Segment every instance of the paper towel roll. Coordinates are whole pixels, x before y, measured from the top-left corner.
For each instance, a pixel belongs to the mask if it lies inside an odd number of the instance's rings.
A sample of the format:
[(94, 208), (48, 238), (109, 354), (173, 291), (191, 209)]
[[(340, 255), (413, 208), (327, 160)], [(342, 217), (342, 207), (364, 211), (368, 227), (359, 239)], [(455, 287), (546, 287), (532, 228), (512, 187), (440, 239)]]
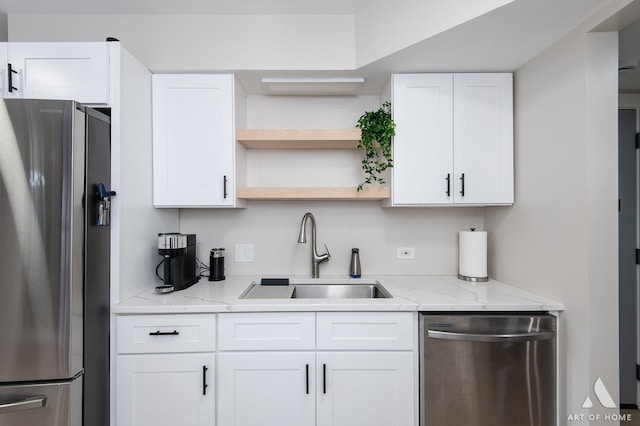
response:
[(487, 232), (483, 231), (459, 231), (459, 271), (458, 278), (470, 281), (488, 281), (487, 266)]

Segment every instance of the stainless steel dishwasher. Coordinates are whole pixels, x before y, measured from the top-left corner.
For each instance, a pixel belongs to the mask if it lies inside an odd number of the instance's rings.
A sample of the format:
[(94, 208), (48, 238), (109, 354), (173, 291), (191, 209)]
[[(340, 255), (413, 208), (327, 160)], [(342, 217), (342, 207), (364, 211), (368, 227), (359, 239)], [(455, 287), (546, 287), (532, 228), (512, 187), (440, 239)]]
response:
[(420, 317), (420, 426), (548, 426), (557, 424), (556, 389), (556, 318), (548, 314), (465, 314), (459, 315), (422, 313)]

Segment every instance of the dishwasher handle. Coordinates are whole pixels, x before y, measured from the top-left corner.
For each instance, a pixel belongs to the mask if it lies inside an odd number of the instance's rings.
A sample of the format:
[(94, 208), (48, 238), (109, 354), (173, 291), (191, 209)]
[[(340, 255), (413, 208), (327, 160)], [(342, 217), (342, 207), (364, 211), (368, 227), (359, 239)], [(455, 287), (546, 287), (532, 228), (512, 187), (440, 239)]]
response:
[(543, 331), (523, 333), (507, 334), (483, 334), (459, 332), (435, 330), (427, 329), (427, 337), (437, 339), (461, 341), (488, 342), (492, 343), (501, 342), (524, 342), (531, 341), (548, 340), (555, 337), (555, 331)]

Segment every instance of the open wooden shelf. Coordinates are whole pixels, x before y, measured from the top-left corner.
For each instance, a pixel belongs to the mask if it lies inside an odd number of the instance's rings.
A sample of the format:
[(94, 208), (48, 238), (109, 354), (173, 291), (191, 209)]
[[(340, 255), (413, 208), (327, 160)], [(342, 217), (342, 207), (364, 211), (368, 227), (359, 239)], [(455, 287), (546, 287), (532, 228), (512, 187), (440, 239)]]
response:
[(247, 149), (356, 149), (361, 136), (360, 129), (236, 129), (236, 140)]
[(256, 200), (381, 200), (390, 198), (390, 187), (366, 187), (361, 191), (357, 191), (356, 187), (237, 187), (236, 192), (237, 198), (241, 199)]
[[(356, 150), (361, 137), (360, 129), (236, 129), (236, 140), (247, 149), (258, 150), (294, 150), (345, 149)], [(354, 187), (236, 187), (236, 195), (238, 199), (253, 200), (381, 200), (390, 198), (390, 187), (366, 187), (363, 191), (359, 191)]]

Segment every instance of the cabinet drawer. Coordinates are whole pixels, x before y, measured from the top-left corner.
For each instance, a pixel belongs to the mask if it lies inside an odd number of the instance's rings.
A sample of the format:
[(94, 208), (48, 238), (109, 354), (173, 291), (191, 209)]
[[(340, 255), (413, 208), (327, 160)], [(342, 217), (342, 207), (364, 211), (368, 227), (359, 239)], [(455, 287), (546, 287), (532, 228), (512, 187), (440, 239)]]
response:
[(317, 313), (317, 349), (322, 350), (327, 349), (372, 350), (414, 350), (414, 318), (413, 313), (381, 312), (379, 313)]
[(294, 350), (315, 348), (315, 313), (273, 313), (219, 314), (219, 350), (274, 350), (285, 349)]
[(117, 317), (117, 353), (154, 353), (177, 352), (203, 352), (215, 350), (215, 329), (216, 319), (214, 314), (198, 315), (125, 315)]

